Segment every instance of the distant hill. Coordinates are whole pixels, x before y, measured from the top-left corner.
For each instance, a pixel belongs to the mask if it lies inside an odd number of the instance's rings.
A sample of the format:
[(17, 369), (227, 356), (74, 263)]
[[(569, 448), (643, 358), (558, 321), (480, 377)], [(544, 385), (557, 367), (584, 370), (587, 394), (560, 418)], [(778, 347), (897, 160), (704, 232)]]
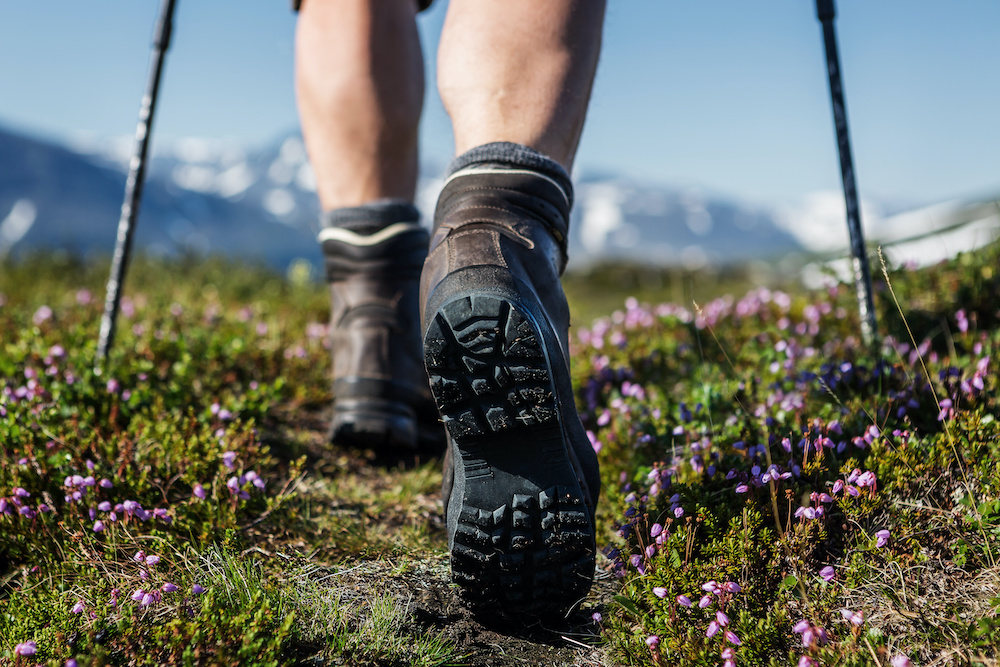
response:
[[(108, 253), (113, 249), (124, 189), (125, 167), (103, 154), (76, 152), (65, 147), (0, 130), (0, 222), (0, 255), (31, 249), (63, 249), (83, 254)], [(211, 166), (157, 158), (147, 178), (136, 231), (135, 247), (153, 253), (175, 253), (187, 250), (260, 258), (275, 266), (284, 266), (297, 257), (320, 261), (313, 233), (293, 218), (275, 213), (279, 206), (263, 206), (251, 186), (240, 189), (236, 177), (220, 175), (217, 188), (198, 188), (190, 171), (202, 168), (215, 171), (225, 165), (216, 161)], [(257, 164), (247, 161), (246, 169), (253, 169)]]
[[(319, 211), (314, 178), (299, 134), (290, 133), (254, 150), (217, 140), (187, 139), (161, 145), (155, 141), (136, 233), (136, 248), (152, 253), (203, 252), (258, 259), (282, 270), (299, 257), (319, 266), (321, 258), (315, 239)], [(618, 260), (693, 268), (761, 260), (769, 262), (792, 253), (836, 253), (848, 247), (842, 196), (836, 192), (810, 194), (796, 209), (765, 208), (724, 196), (607, 176), (578, 179), (570, 237), (571, 266)], [(40, 249), (62, 249), (84, 254), (112, 252), (132, 140), (99, 141), (69, 147), (0, 128), (0, 255)], [(907, 209), (907, 205), (865, 202), (864, 221), (870, 240), (898, 236), (901, 229), (927, 234), (948, 221), (916, 224), (912, 218), (882, 216)], [(428, 225), (441, 184), (440, 169), (425, 167), (416, 200)]]

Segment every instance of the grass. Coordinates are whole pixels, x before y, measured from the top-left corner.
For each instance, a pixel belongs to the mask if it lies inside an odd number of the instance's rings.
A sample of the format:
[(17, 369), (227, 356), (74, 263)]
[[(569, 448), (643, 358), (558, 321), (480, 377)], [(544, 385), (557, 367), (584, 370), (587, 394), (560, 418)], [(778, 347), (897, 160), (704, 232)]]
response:
[(1000, 428), (996, 370), (1000, 337), (1000, 248), (992, 247), (924, 271), (891, 270), (879, 286), (880, 350), (861, 346), (851, 288), (839, 285), (818, 293), (746, 289), (743, 275), (673, 277), (656, 282), (630, 268), (605, 268), (566, 281), (576, 313), (605, 313), (572, 331), (575, 386), (581, 414), (602, 460), (603, 494), (598, 514), (600, 565), (595, 591), (561, 627), (489, 628), (468, 614), (448, 583), (445, 537), (439, 501), (440, 462), (432, 458), (386, 462), (371, 452), (330, 451), (323, 439), (328, 404), (327, 296), (323, 287), (220, 260), (141, 260), (132, 268), (117, 342), (106, 373), (92, 371), (105, 265), (63, 257), (30, 257), (0, 266), (0, 664), (370, 664), (870, 665), (996, 665), (1000, 638)]

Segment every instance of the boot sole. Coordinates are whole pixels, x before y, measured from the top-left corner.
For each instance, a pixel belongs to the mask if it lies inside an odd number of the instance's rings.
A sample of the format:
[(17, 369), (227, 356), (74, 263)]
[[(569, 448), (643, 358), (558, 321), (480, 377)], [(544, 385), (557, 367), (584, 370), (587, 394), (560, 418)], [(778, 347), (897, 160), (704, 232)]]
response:
[(545, 346), (557, 343), (548, 324), (517, 299), (505, 294), (466, 291), (443, 302), (429, 323), (423, 346), (432, 394), (443, 417), (455, 463), (455, 479), (447, 514), (453, 578), (472, 604), (508, 615), (516, 612), (545, 617), (564, 613), (587, 595), (594, 574), (596, 549), (593, 523), (569, 451), (551, 362)]

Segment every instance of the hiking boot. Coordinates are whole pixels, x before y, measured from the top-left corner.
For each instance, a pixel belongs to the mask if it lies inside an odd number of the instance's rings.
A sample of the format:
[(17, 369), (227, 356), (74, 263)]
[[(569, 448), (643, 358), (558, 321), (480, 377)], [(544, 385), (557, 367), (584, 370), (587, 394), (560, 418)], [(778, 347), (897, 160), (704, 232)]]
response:
[(339, 209), (325, 214), (325, 227), (319, 235), (332, 294), (331, 335), (334, 405), (329, 439), (336, 444), (359, 447), (415, 449), (419, 446), (443, 448), (443, 432), (432, 402), (423, 365), (418, 308), (419, 275), (427, 253), (428, 233), (417, 221), (419, 214), (412, 204), (388, 201), (350, 209)]
[(538, 170), (514, 168), (509, 164), (476, 163), (451, 175), (439, 198), (431, 247), (421, 280), (425, 362), (435, 403), (443, 418), (449, 442), (443, 486), (453, 578), (474, 605), (509, 616), (524, 613), (537, 617), (564, 614), (587, 595), (595, 570), (594, 510), (599, 490), (598, 463), (575, 408), (568, 363), (568, 308), (559, 278), (565, 267), (568, 224), (572, 193), (568, 177), (558, 165), (529, 150), (558, 170), (557, 179)]

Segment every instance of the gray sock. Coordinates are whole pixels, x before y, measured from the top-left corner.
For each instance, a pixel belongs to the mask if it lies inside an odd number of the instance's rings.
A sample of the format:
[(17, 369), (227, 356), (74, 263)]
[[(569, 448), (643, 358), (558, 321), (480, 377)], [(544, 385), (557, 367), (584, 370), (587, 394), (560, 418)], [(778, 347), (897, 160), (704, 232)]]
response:
[(356, 207), (340, 208), (322, 212), (321, 221), (324, 228), (336, 227), (367, 235), (375, 233), (393, 224), (403, 222), (418, 222), (420, 217), (419, 210), (410, 202), (404, 199), (396, 199), (389, 198), (376, 200)]
[(563, 188), (571, 204), (573, 199), (572, 182), (568, 173), (559, 163), (529, 147), (511, 142), (495, 142), (475, 147), (455, 158), (449, 166), (448, 175), (470, 166), (479, 164), (494, 167), (516, 169), (530, 169), (551, 178)]

